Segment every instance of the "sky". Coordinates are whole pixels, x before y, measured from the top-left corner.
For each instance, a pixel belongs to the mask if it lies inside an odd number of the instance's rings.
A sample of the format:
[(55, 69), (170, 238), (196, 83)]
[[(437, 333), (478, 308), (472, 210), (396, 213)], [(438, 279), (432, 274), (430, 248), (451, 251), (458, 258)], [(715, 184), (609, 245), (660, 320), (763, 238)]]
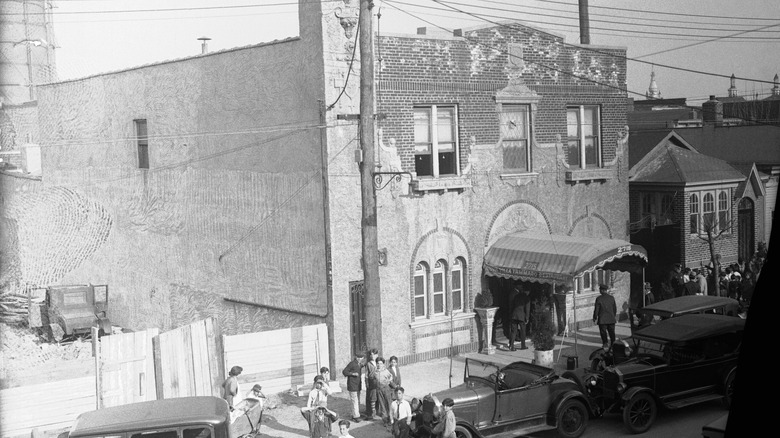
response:
[[(762, 98), (769, 95), (774, 75), (780, 71), (780, 0), (589, 0), (591, 44), (595, 46), (615, 46), (628, 48), (628, 96), (642, 100), (649, 86), (651, 70), (655, 72), (657, 83), (663, 98), (687, 98), (689, 104), (699, 105), (710, 95), (725, 96), (729, 87), (729, 76), (737, 76), (736, 86), (741, 96)], [(297, 0), (56, 0), (53, 14), (54, 38), (59, 79), (66, 80), (156, 62), (201, 54), (201, 37), (209, 37), (209, 51), (215, 51), (298, 36)], [(567, 43), (579, 44), (578, 0), (375, 0), (375, 11), (382, 16), (374, 21), (374, 30), (383, 33), (415, 33), (418, 26), (451, 30), (491, 24), (499, 21), (514, 20), (563, 36)]]

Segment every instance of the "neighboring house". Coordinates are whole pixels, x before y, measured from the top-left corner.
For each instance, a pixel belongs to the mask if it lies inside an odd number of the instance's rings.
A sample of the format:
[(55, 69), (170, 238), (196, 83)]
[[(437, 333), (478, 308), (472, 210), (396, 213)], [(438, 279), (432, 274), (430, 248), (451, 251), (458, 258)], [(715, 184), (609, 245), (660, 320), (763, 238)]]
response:
[[(650, 266), (649, 271), (668, 269), (669, 264), (677, 262), (693, 267), (709, 263), (709, 250), (702, 254), (691, 227), (703, 226), (707, 214), (727, 215), (731, 221), (729, 231), (721, 235), (716, 242), (715, 251), (721, 254), (724, 263), (734, 263), (740, 256), (749, 261), (760, 243), (768, 244), (771, 233), (780, 171), (780, 131), (777, 127), (737, 117), (736, 106), (751, 107), (753, 102), (737, 96), (733, 77), (728, 97), (711, 97), (700, 109), (688, 107), (683, 99), (664, 99), (633, 102), (633, 110), (627, 114), (631, 131), (630, 141), (632, 242), (648, 244), (652, 260), (658, 260), (657, 251), (663, 249), (667, 263), (663, 266)], [(696, 172), (706, 174), (706, 181), (699, 181), (690, 173), (677, 175), (666, 183), (659, 180), (672, 176), (655, 168), (659, 159), (658, 152), (662, 148), (684, 151), (696, 167)], [(668, 197), (672, 187), (692, 184), (709, 184), (717, 196), (730, 196), (730, 199), (711, 199), (705, 192), (701, 197), (692, 192), (684, 204), (677, 198), (670, 204)], [(734, 186), (733, 171), (741, 173), (741, 180)], [(732, 108), (731, 118), (724, 117), (724, 108)], [(676, 209), (672, 215), (666, 205), (671, 205)], [(674, 225), (674, 231), (670, 231), (665, 225)], [(655, 204), (646, 196), (655, 196)], [(771, 96), (764, 101), (774, 102)]]
[(748, 198), (762, 195), (760, 182), (755, 173), (748, 180), (753, 183), (748, 189), (759, 189), (758, 193), (745, 188), (745, 176), (725, 161), (699, 153), (673, 130), (658, 141), (648, 135), (632, 135), (631, 141), (639, 146), (646, 139), (645, 145), (654, 145), (640, 160), (632, 165), (629, 178), (632, 234), (631, 241), (646, 248), (651, 262), (646, 273), (648, 279), (657, 287), (673, 263), (680, 263), (684, 266), (697, 267), (708, 264), (710, 257), (710, 250), (707, 238), (707, 231), (718, 237), (714, 248), (722, 255), (724, 263), (735, 260), (741, 237), (740, 229), (746, 225), (737, 209)]
[[(346, 363), (353, 353), (372, 346), (407, 363), (476, 349), (480, 338), (474, 309), (476, 296), (491, 294), (494, 303), (507, 311), (513, 283), (520, 282), (537, 296), (554, 289), (567, 293), (568, 324), (588, 325), (600, 282), (610, 285), (621, 310), (629, 300), (632, 272), (641, 291), (641, 272), (648, 259), (643, 248), (628, 243), (628, 161), (626, 139), (625, 49), (566, 44), (561, 37), (514, 22), (456, 31), (453, 35), (377, 35), (376, 85), (378, 170), (376, 177), (381, 296), (365, 294), (361, 264), (361, 223), (358, 126), (349, 116), (359, 113), (359, 80), (352, 57), (357, 17), (356, 2), (300, 2), (300, 37), (158, 63), (39, 87), (43, 187), (33, 196), (40, 210), (17, 230), (20, 239), (46, 251), (21, 253), (22, 275), (31, 283), (103, 283), (111, 285), (111, 322), (137, 329), (153, 326), (165, 330), (208, 316), (216, 316), (224, 335), (325, 322), (329, 327), (332, 365)], [(369, 343), (368, 331), (380, 333)], [(35, 275), (42, 266), (48, 276)]]

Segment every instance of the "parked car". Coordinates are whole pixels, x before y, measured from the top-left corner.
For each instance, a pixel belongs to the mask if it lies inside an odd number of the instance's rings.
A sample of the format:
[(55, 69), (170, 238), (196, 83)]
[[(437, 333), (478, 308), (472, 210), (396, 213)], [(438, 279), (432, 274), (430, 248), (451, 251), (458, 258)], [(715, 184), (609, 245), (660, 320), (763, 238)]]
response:
[(221, 398), (208, 396), (174, 398), (134, 403), (101, 409), (80, 414), (69, 431), (58, 438), (131, 438), (230, 438), (236, 436), (231, 433), (230, 422), (230, 412), (227, 402)]
[(100, 334), (111, 334), (111, 324), (107, 316), (108, 296), (108, 285), (58, 285), (34, 290), (30, 295), (28, 324), (30, 328), (41, 327), (51, 340), (61, 341), (63, 338), (90, 335), (92, 327), (97, 327)]
[(589, 398), (591, 412), (598, 416), (606, 412), (622, 413), (624, 425), (631, 433), (641, 433), (649, 429), (656, 419), (659, 405), (669, 409), (681, 408), (692, 404), (721, 399), (728, 408), (733, 394), (739, 352), (746, 320), (730, 316), (710, 314), (691, 314), (663, 320), (635, 332), (633, 336), (637, 343), (637, 353), (633, 356), (599, 371), (594, 371), (588, 368), (565, 372), (563, 376), (579, 382)]
[(467, 358), (464, 373), (464, 382), (458, 386), (434, 394), (424, 399), (421, 408), (415, 417), (413, 437), (424, 438), (433, 436), (431, 432), (444, 413), (437, 401), (451, 397), (455, 402), (453, 409), (457, 423), (455, 432), (458, 438), (510, 436), (555, 428), (561, 437), (579, 437), (585, 431), (590, 415), (588, 400), (577, 383), (559, 376), (552, 369), (524, 362), (515, 362), (503, 367), (487, 362)]
[[(740, 316), (740, 305), (737, 300), (726, 297), (692, 295), (690, 296), (683, 296), (666, 300), (638, 309), (629, 309), (629, 318), (632, 333), (662, 320), (688, 314), (716, 314), (736, 317)], [(637, 351), (632, 338), (617, 340), (608, 351), (601, 348), (593, 351), (589, 356), (590, 366), (594, 372), (603, 369), (607, 366), (618, 363), (633, 356)]]

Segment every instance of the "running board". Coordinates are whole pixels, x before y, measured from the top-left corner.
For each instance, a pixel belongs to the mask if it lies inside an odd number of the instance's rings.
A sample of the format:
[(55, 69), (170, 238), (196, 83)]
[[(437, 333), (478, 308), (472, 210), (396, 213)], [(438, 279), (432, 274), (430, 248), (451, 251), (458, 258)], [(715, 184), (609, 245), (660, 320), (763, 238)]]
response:
[(723, 399), (723, 396), (719, 394), (707, 394), (694, 397), (687, 398), (679, 400), (673, 402), (665, 403), (665, 406), (670, 409), (676, 409), (684, 407), (691, 405), (709, 401), (714, 400), (719, 400)]

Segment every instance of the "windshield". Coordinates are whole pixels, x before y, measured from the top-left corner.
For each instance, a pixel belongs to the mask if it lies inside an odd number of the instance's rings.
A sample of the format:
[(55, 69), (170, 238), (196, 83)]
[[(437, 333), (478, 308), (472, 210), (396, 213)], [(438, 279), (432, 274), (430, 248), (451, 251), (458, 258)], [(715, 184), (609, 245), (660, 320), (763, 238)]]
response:
[(498, 369), (496, 365), (489, 363), (485, 363), (469, 359), (466, 366), (466, 378), (479, 378), (487, 380), (491, 382), (495, 381), (495, 377)]

